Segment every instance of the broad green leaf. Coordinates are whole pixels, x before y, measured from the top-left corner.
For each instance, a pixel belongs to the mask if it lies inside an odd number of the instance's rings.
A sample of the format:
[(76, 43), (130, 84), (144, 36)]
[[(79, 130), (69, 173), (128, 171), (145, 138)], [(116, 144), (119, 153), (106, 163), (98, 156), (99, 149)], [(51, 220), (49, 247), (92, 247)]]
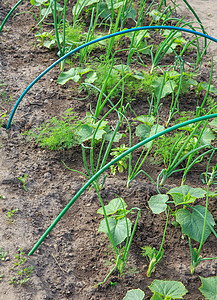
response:
[[(175, 81), (171, 80), (166, 81), (168, 82), (164, 82), (163, 90), (162, 91), (161, 98), (163, 98), (172, 93), (177, 85)], [(163, 79), (164, 78), (160, 77), (156, 79), (152, 84), (155, 90), (155, 96), (158, 98), (160, 95), (161, 88), (163, 83)]]
[(151, 299), (152, 300), (163, 300), (162, 296), (158, 293), (156, 292), (155, 292)]
[[(146, 124), (141, 124), (136, 127), (136, 136), (139, 136), (141, 139), (142, 140), (146, 139), (164, 130), (164, 127), (160, 125), (154, 125), (151, 127)], [(146, 149), (147, 148), (150, 148), (152, 141), (145, 144)]]
[(92, 4), (100, 2), (100, 0), (79, 0), (79, 4), (83, 6), (85, 5), (86, 6), (92, 5)]
[(114, 65), (114, 69), (119, 70), (117, 71), (122, 71), (123, 69), (124, 72), (131, 73), (131, 70), (129, 66), (128, 65), (120, 64), (118, 65)]
[[(48, 8), (42, 8), (40, 12), (42, 16), (49, 16), (47, 15), (52, 14), (52, 9), (55, 9), (54, 8), (54, 3), (51, 4), (52, 8), (50, 7)], [(63, 9), (59, 3), (56, 3), (56, 7), (58, 12), (61, 12)]]
[(144, 73), (142, 73), (138, 71), (135, 70), (134, 73), (136, 74), (131, 74), (132, 77), (138, 79), (139, 80), (143, 80), (144, 78)]
[(131, 289), (133, 290), (129, 290), (126, 295), (123, 299), (124, 300), (143, 300), (145, 295), (145, 293), (140, 289)]
[(191, 78), (186, 82), (190, 85), (195, 86), (199, 85), (197, 84), (199, 83), (195, 80)]
[[(110, 131), (105, 133), (104, 136), (107, 141), (111, 141), (113, 135), (113, 131), (111, 129)], [(122, 134), (118, 132), (117, 132), (114, 138), (113, 142), (119, 142), (119, 141), (123, 136), (123, 134)]]
[(208, 124), (213, 127), (215, 128), (213, 129), (216, 133), (217, 131), (217, 118), (215, 118)]
[[(206, 210), (204, 206), (197, 205), (195, 208), (192, 213), (186, 209), (179, 209), (176, 214), (176, 220), (181, 226), (183, 234), (187, 235), (189, 237), (194, 240), (198, 242), (201, 242), (202, 235), (204, 223), (205, 210)], [(205, 233), (203, 243), (204, 243), (211, 233), (211, 229), (208, 225), (208, 222), (212, 228), (215, 224), (215, 222), (213, 218), (211, 213), (208, 211), (206, 228), (205, 229)]]
[(134, 119), (143, 123), (149, 126), (152, 126), (155, 121), (156, 118), (154, 116), (142, 115), (140, 116), (138, 116), (135, 118)]
[(94, 82), (94, 81), (98, 79), (97, 74), (96, 72), (89, 72), (87, 75), (86, 80), (85, 78), (85, 83), (90, 83), (90, 84)]
[(209, 197), (213, 198), (217, 196), (217, 191), (213, 192), (209, 191), (208, 193), (208, 197)]
[(136, 19), (137, 13), (136, 9), (131, 7), (127, 12), (125, 17), (128, 18), (130, 18), (134, 20)]
[(141, 43), (144, 38), (149, 38), (150, 36), (147, 30), (145, 31), (141, 31), (136, 33), (134, 32), (129, 32), (125, 35), (130, 38), (131, 42), (134, 37), (134, 45), (132, 46), (137, 47), (141, 44)]
[(199, 289), (201, 292), (205, 297), (205, 299), (212, 300), (217, 300), (217, 276), (213, 277), (206, 278), (200, 277), (202, 284), (202, 285)]
[[(115, 214), (117, 211), (126, 209), (127, 208), (127, 204), (125, 202), (122, 198), (116, 198), (112, 200), (111, 200), (108, 205), (105, 206), (106, 214), (107, 216), (113, 214)], [(98, 209), (97, 213), (99, 214), (103, 214), (104, 216), (103, 209), (101, 208), (99, 209)]]
[[(156, 134), (161, 132), (165, 129), (164, 126), (160, 125), (156, 125), (158, 124), (154, 125), (151, 127), (150, 136), (150, 137), (155, 135)], [(153, 141), (150, 142), (146, 144), (146, 148), (148, 148), (148, 150), (151, 146)]]
[(99, 5), (99, 14), (101, 18), (105, 18), (105, 19), (109, 17), (111, 14), (111, 10), (109, 9), (108, 8), (107, 4), (104, 2), (100, 2)]
[(44, 47), (49, 48), (47, 49), (51, 49), (51, 48), (56, 42), (56, 40), (50, 40), (48, 41), (44, 41), (44, 44), (43, 42)]
[(200, 143), (203, 145), (211, 144), (211, 141), (215, 139), (215, 136), (209, 128), (205, 128), (205, 129), (201, 137)]
[[(117, 220), (113, 217), (109, 218), (111, 219), (108, 219), (109, 226), (113, 240), (114, 240), (115, 245), (118, 245), (124, 241), (127, 237), (127, 225), (128, 223), (129, 236), (131, 233), (131, 229), (132, 225), (131, 221), (127, 218), (127, 222), (126, 223), (126, 218), (122, 218), (116, 221)], [(103, 219), (100, 224), (98, 231), (106, 233), (109, 238), (108, 230), (105, 219)]]
[(87, 69), (89, 68), (84, 69), (80, 68), (71, 68), (71, 69), (65, 72), (62, 72), (58, 78), (56, 82), (62, 85), (63, 85), (70, 80), (72, 80), (76, 82), (78, 82), (83, 75), (92, 71), (92, 69)]
[(163, 16), (161, 12), (154, 9), (152, 10), (150, 10), (152, 11), (148, 13), (155, 21), (159, 21), (160, 19), (163, 20), (164, 20), (166, 16), (164, 13)]
[(123, 4), (122, 0), (121, 2), (117, 0), (106, 0), (106, 3), (108, 7), (108, 9), (112, 9), (112, 3), (113, 5), (113, 9), (116, 9), (122, 5)]
[(166, 79), (167, 77), (171, 79), (175, 78), (179, 78), (181, 75), (179, 72), (175, 71), (170, 71), (166, 72)]
[[(83, 125), (82, 125), (76, 133), (76, 134), (80, 136), (79, 142), (82, 143), (93, 138), (94, 129), (89, 125), (85, 124)], [(98, 129), (96, 134), (95, 136), (95, 140), (100, 140), (105, 133), (106, 132), (102, 129)]]
[(166, 210), (167, 206), (165, 203), (169, 200), (169, 196), (164, 194), (160, 194), (152, 196), (148, 202), (150, 208), (154, 214), (159, 214), (164, 211)]
[[(185, 287), (181, 282), (175, 281), (168, 281), (158, 280), (154, 280), (149, 288), (153, 293), (157, 293), (162, 296), (166, 298), (164, 299), (183, 299), (182, 295), (183, 296), (188, 292)], [(156, 300), (161, 298), (154, 298)]]
[(63, 85), (70, 80), (72, 80), (76, 82), (78, 82), (80, 78), (80, 76), (79, 76), (77, 71), (76, 68), (71, 68), (71, 69), (65, 72), (62, 72), (59, 76), (57, 80), (57, 83)]
[(142, 139), (140, 140), (144, 140), (147, 139), (150, 135), (150, 131), (151, 129), (149, 125), (145, 124), (141, 124), (137, 126), (136, 129), (136, 136), (140, 137)]
[[(209, 84), (205, 82), (200, 82), (202, 83), (199, 83), (197, 90), (197, 92), (201, 92), (202, 90), (206, 90), (207, 92), (209, 85)], [(210, 90), (208, 90), (216, 95), (217, 95), (217, 92), (213, 85), (211, 85), (210, 88)]]
[(170, 189), (170, 191), (166, 194), (170, 194), (173, 198), (176, 206), (177, 205), (191, 203), (193, 203), (196, 199), (201, 198), (202, 198), (206, 195), (206, 191), (200, 188), (193, 188), (187, 185), (183, 185), (183, 186), (178, 187)]

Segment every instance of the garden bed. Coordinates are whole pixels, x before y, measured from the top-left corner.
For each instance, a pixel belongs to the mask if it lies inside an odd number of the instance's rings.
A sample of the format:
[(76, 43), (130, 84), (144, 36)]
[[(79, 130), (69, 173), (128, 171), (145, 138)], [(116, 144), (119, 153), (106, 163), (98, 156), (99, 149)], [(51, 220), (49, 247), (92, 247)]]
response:
[[(108, 45), (93, 48), (86, 63), (82, 62), (82, 67), (91, 69), (78, 80), (71, 80), (64, 84), (59, 84), (61, 71), (58, 65), (39, 80), (30, 90), (19, 105), (10, 128), (6, 130), (7, 120), (15, 102), (24, 90), (37, 76), (58, 59), (56, 43), (51, 50), (43, 46), (43, 40), (37, 41), (35, 34), (39, 30), (34, 28), (37, 22), (33, 14), (28, 13), (33, 6), (28, 1), (24, 1), (8, 20), (0, 36), (0, 58), (1, 62), (0, 77), (1, 82), (0, 105), (2, 114), (0, 132), (0, 181), (1, 185), (0, 196), (1, 215), (0, 222), (1, 249), (0, 254), (0, 299), (123, 299), (128, 290), (140, 288), (145, 294), (145, 299), (151, 299), (153, 294), (149, 288), (154, 280), (170, 280), (182, 282), (188, 291), (184, 299), (204, 299), (200, 291), (201, 281), (200, 277), (207, 278), (216, 276), (217, 261), (213, 260), (202, 261), (191, 275), (191, 259), (188, 237), (183, 234), (180, 226), (174, 227), (175, 217), (170, 215), (164, 243), (164, 254), (151, 276), (147, 278), (148, 262), (142, 254), (142, 247), (147, 246), (159, 249), (161, 244), (167, 217), (165, 213), (153, 214), (149, 204), (151, 197), (160, 193), (166, 194), (170, 189), (181, 186), (183, 170), (173, 174), (166, 180), (164, 186), (157, 186), (157, 180), (160, 172), (168, 167), (168, 157), (172, 148), (166, 149), (168, 142), (164, 141), (163, 151), (156, 153), (158, 145), (153, 143), (153, 148), (142, 166), (143, 173), (134, 178), (127, 188), (129, 161), (122, 167), (124, 172), (119, 172), (117, 167), (114, 175), (110, 168), (106, 170), (107, 178), (101, 177), (100, 182), (105, 181), (99, 192), (106, 206), (114, 198), (121, 197), (126, 203), (129, 209), (137, 207), (141, 212), (129, 253), (129, 260), (121, 276), (116, 269), (104, 283), (94, 287), (104, 280), (115, 265), (116, 256), (105, 233), (97, 232), (103, 216), (97, 212), (101, 206), (96, 190), (87, 188), (57, 224), (33, 255), (27, 256), (30, 250), (61, 211), (88, 180), (81, 173), (88, 175), (83, 162), (81, 144), (85, 144), (89, 169), (91, 139), (76, 141), (74, 147), (58, 147), (54, 151), (47, 147), (43, 148), (34, 140), (30, 142), (24, 133), (30, 130), (35, 130), (44, 122), (54, 117), (60, 118), (66, 110), (71, 109), (79, 121), (96, 108), (98, 93), (94, 90), (80, 87), (88, 77), (88, 73), (97, 74), (97, 68), (102, 73), (108, 72), (109, 67), (102, 69), (97, 64), (102, 54), (105, 58)], [(143, 90), (135, 77), (122, 94), (122, 82), (116, 95), (112, 95), (111, 100), (115, 105), (123, 95), (124, 101), (129, 104), (126, 116), (118, 130), (124, 137), (111, 148), (123, 145), (129, 147), (129, 129), (126, 118), (131, 125), (132, 145), (140, 142), (142, 136), (137, 128), (142, 124), (136, 116), (144, 115), (155, 116), (155, 123), (167, 128), (190, 118), (197, 117), (196, 110), (202, 105), (207, 92), (205, 88), (200, 88), (199, 83), (209, 83), (211, 70), (210, 56), (208, 52), (204, 57), (197, 77), (187, 78), (198, 81), (181, 87), (186, 93), (180, 93), (178, 111), (170, 120), (169, 115), (172, 100), (177, 94), (178, 87), (161, 98), (159, 104), (150, 110), (151, 93), (147, 88)], [(184, 184), (196, 188), (206, 189), (208, 185), (201, 181), (201, 176), (206, 170), (210, 155), (206, 155), (201, 162), (194, 165), (187, 174)], [(144, 69), (149, 75), (153, 66), (150, 54), (142, 51), (140, 58), (134, 54), (130, 67), (138, 77)], [(155, 82), (149, 81), (149, 86), (157, 98), (159, 90), (156, 86), (157, 80), (162, 83), (162, 75), (167, 66), (175, 64), (173, 52), (165, 54), (160, 63), (161, 73)], [(216, 238), (212, 233), (203, 245), (201, 253), (202, 257), (216, 257)], [(201, 110), (206, 115), (211, 108), (215, 114), (216, 97), (215, 93), (216, 83), (212, 81), (214, 93), (209, 92), (210, 99)], [(157, 32), (151, 31), (146, 39), (154, 45), (154, 54), (164, 38)], [(191, 64), (198, 58), (197, 47), (193, 47), (181, 57)], [(0, 4), (0, 22), (2, 22), (15, 0)], [(130, 41), (129, 37), (122, 37), (114, 46), (116, 51), (129, 47)], [(91, 13), (84, 10), (80, 17), (87, 21), (82, 26), (82, 34), (86, 33), (91, 20)], [(117, 122), (117, 112), (114, 111), (105, 119), (113, 132)], [(209, 211), (217, 221), (216, 196), (209, 199)], [(116, 65), (127, 64), (128, 51), (118, 53)], [(65, 65), (64, 71), (80, 66), (78, 56)], [(211, 139), (207, 140), (216, 148), (216, 129), (209, 125)], [(132, 152), (132, 165), (134, 167), (143, 147)], [(71, 13), (72, 7), (76, 4), (69, 1), (67, 15), (71, 26), (73, 19)], [(124, 28), (135, 27), (135, 20), (128, 18)], [(206, 199), (202, 196), (193, 204), (205, 206)], [(94, 159), (99, 155), (101, 140), (94, 148)], [(112, 105), (107, 103), (101, 111), (101, 116), (107, 113)], [(215, 151), (208, 171), (217, 164)], [(52, 26), (44, 24), (40, 33), (51, 30)], [(152, 19), (148, 14), (142, 26), (148, 26)], [(136, 212), (128, 218), (135, 224)], [(162, 25), (162, 20), (155, 19), (154, 25)], [(174, 10), (171, 17), (182, 18)], [(123, 67), (114, 80), (120, 80)], [(38, 17), (39, 9), (35, 8), (32, 12)], [(176, 44), (177, 53), (184, 46)], [(183, 33), (182, 38), (186, 40), (190, 39), (188, 35)], [(192, 245), (198, 248), (199, 243), (192, 240)], [(26, 267), (25, 275), (17, 274)], [(96, 27), (97, 32), (104, 32), (101, 27)], [(215, 192), (215, 186), (210, 185), (210, 191)], [(110, 153), (107, 162), (114, 158)], [(170, 152), (165, 159), (165, 151)], [(185, 159), (181, 168), (187, 164)], [(147, 65), (141, 65), (140, 59)], [(169, 20), (167, 25), (174, 25)], [(79, 174), (69, 169), (78, 170)], [(167, 135), (172, 138), (173, 132)], [(40, 131), (36, 131), (36, 139)], [(189, 139), (187, 146), (193, 141)], [(204, 127), (204, 122), (198, 130)], [(171, 209), (175, 210), (173, 202)], [(200, 38), (201, 45), (204, 39)]]

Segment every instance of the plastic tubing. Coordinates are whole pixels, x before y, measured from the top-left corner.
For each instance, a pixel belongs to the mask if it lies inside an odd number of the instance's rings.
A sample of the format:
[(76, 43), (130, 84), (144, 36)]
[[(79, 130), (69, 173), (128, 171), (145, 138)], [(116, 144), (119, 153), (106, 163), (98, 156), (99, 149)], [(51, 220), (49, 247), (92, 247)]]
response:
[(165, 134), (184, 126), (194, 123), (213, 118), (217, 117), (217, 113), (209, 115), (202, 116), (191, 120), (189, 120), (184, 122), (180, 124), (175, 125), (166, 129), (165, 130), (154, 135), (138, 143), (120, 155), (118, 157), (111, 161), (102, 168), (92, 177), (91, 177), (70, 201), (61, 212), (45, 232), (31, 250), (28, 255), (31, 256), (37, 249), (50, 232), (55, 226), (63, 216), (77, 199), (93, 182), (95, 180), (106, 170), (111, 166), (124, 157), (140, 147), (153, 140)]
[(0, 34), (2, 30), (4, 26), (4, 24), (5, 24), (7, 20), (15, 9), (18, 7), (16, 6), (18, 6), (25, 0), (21, 0), (17, 2), (15, 6), (11, 9), (3, 21), (0, 27)]
[(33, 85), (42, 77), (48, 72), (55, 66), (72, 54), (77, 52), (82, 49), (88, 46), (106, 39), (113, 37), (131, 32), (143, 30), (149, 30), (164, 29), (181, 31), (204, 37), (208, 39), (217, 43), (217, 39), (206, 34), (189, 29), (179, 27), (171, 26), (165, 26), (160, 25), (156, 26), (146, 26), (134, 28), (132, 28), (118, 32), (113, 33), (96, 39), (88, 42), (74, 49), (60, 58), (49, 67), (45, 70), (36, 78), (32, 82), (24, 91), (19, 98), (16, 103), (12, 111), (7, 124), (6, 129), (9, 129), (14, 115), (19, 105), (23, 98)]

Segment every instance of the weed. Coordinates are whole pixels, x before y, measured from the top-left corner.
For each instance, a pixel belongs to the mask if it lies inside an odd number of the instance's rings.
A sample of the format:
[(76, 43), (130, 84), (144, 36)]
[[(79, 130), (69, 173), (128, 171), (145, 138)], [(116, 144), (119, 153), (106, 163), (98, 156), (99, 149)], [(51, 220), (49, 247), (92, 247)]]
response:
[(2, 127), (4, 125), (6, 118), (7, 111), (6, 110), (4, 107), (0, 106), (0, 127)]
[(13, 277), (13, 278), (9, 280), (9, 284), (17, 285), (21, 285), (25, 284), (29, 281), (31, 276), (33, 273), (33, 271), (34, 267), (32, 266), (28, 267), (27, 269), (27, 267), (21, 270), (18, 270), (17, 273), (16, 277)]
[(27, 258), (25, 256), (25, 252), (22, 251), (22, 247), (21, 249), (20, 247), (15, 255), (15, 259), (13, 260), (14, 264), (11, 268), (11, 270), (12, 270), (17, 267), (23, 264), (27, 261)]
[(17, 209), (12, 209), (8, 211), (6, 217), (7, 217), (7, 221), (10, 223), (13, 223), (14, 222), (13, 218), (14, 214), (18, 211), (18, 207)]
[(18, 179), (22, 184), (22, 188), (23, 186), (24, 191), (28, 191), (27, 186), (26, 188), (26, 183), (28, 174), (25, 174), (24, 177), (20, 177), (22, 176), (18, 177)]
[(39, 127), (24, 133), (26, 134), (29, 141), (33, 140), (42, 147), (46, 147), (51, 150), (62, 149), (68, 149), (75, 146), (79, 144), (78, 136), (75, 131), (81, 124), (77, 119), (77, 118), (71, 110), (67, 110), (62, 116), (60, 120), (56, 117), (51, 118), (53, 119), (48, 120)]
[(4, 261), (7, 255), (7, 252), (3, 251), (3, 249), (4, 248), (0, 247), (0, 260), (3, 261)]
[(117, 282), (112, 282), (111, 280), (110, 284), (112, 288), (113, 286), (113, 288), (117, 286)]

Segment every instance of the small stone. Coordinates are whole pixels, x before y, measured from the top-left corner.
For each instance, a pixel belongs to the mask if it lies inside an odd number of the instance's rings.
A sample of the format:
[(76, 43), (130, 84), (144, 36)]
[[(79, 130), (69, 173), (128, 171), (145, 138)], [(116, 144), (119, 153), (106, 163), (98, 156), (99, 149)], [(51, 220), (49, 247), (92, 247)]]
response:
[(51, 173), (47, 172), (44, 174), (44, 178), (51, 180), (52, 176)]

